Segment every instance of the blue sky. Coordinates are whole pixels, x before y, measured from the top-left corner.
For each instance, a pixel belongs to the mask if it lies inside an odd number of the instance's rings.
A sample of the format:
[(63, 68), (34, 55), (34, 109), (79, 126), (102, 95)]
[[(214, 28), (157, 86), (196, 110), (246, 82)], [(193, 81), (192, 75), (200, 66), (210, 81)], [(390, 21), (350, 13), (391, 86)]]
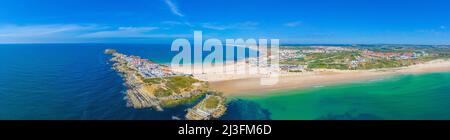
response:
[(279, 39), (282, 44), (345, 44), (384, 43), (407, 44), (450, 44), (450, 2), (443, 0), (321, 0), (126, 0), (0, 0), (0, 43), (169, 43), (177, 38), (192, 38), (194, 29), (203, 31), (204, 38), (218, 38), (222, 39), (233, 38), (256, 38)]

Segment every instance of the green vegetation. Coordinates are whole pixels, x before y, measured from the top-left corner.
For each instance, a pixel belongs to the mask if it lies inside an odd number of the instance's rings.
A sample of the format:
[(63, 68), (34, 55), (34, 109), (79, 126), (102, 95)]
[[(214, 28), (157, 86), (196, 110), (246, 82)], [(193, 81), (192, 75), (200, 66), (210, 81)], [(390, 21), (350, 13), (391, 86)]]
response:
[(190, 76), (176, 76), (172, 77), (167, 77), (163, 79), (167, 80), (166, 85), (166, 87), (174, 92), (179, 93), (183, 90), (191, 90), (192, 88), (192, 84), (197, 83), (195, 82), (200, 82), (200, 81)]
[(279, 64), (297, 65), (305, 65), (306, 63), (305, 59), (303, 58), (298, 58), (294, 59), (290, 59), (279, 62), (281, 63)]
[[(369, 69), (392, 68), (408, 66), (438, 59), (450, 59), (450, 46), (415, 45), (353, 45), (351, 46), (335, 46), (303, 47), (305, 46), (297, 47), (285, 47), (280, 50), (291, 50), (285, 52), (287, 57), (281, 60), (279, 64), (290, 65), (304, 65), (308, 67), (308, 69), (337, 69), (346, 70)], [(298, 71), (289, 71), (293, 73)]]
[[(158, 97), (165, 97), (181, 93), (184, 91), (189, 91), (193, 90), (193, 84), (201, 81), (196, 79), (191, 76), (173, 76), (173, 77), (153, 78), (147, 78), (142, 80), (147, 84), (153, 85), (157, 84), (161, 86), (155, 90), (155, 96)], [(142, 75), (138, 77), (142, 78)], [(202, 88), (200, 87), (200, 89), (204, 89)], [(205, 85), (200, 85), (203, 86)]]
[[(193, 84), (201, 81), (196, 79), (191, 76), (172, 76), (174, 77), (152, 78), (147, 78), (142, 80), (147, 84), (154, 85), (152, 84), (157, 84), (160, 86), (155, 89), (154, 94), (157, 97), (168, 97), (173, 95), (182, 93), (183, 91), (187, 91), (192, 92), (193, 88)], [(169, 107), (174, 106), (181, 104), (184, 104), (191, 103), (197, 100), (203, 96), (206, 92), (207, 87), (199, 87), (198, 92), (198, 94), (192, 94), (192, 96), (187, 98), (175, 99), (162, 100), (161, 105)], [(138, 75), (138, 76), (142, 78), (143, 77)], [(200, 85), (203, 86), (205, 85)]]
[(154, 92), (156, 97), (165, 97), (169, 96), (173, 94), (173, 91), (169, 89), (169, 90), (161, 88), (157, 88)]
[(213, 109), (217, 107), (219, 105), (220, 101), (221, 100), (217, 98), (219, 97), (214, 96), (210, 96), (205, 100), (204, 104), (205, 102), (205, 108), (209, 109)]
[(288, 70), (288, 72), (303, 72), (300, 70)]
[(188, 98), (176, 99), (163, 100), (161, 101), (161, 105), (167, 107), (171, 107), (182, 104), (187, 104), (192, 103), (196, 101), (202, 97), (206, 93), (199, 93), (201, 94), (196, 94)]
[(163, 78), (149, 78), (142, 80), (146, 83), (151, 84), (160, 84), (162, 79)]
[(385, 59), (380, 59), (382, 60), (376, 60), (367, 62), (359, 65), (360, 66), (359, 69), (374, 69), (387, 68), (391, 68), (403, 66), (402, 65), (401, 63), (397, 61), (393, 61)]
[(335, 53), (317, 53), (307, 54), (306, 57), (302, 58), (290, 59), (283, 61), (281, 61), (281, 64), (300, 65), (308, 65), (308, 67), (314, 69), (314, 68), (331, 69), (348, 69), (349, 65), (348, 64), (349, 61), (355, 60), (357, 56), (361, 56), (357, 53), (349, 52), (339, 52)]

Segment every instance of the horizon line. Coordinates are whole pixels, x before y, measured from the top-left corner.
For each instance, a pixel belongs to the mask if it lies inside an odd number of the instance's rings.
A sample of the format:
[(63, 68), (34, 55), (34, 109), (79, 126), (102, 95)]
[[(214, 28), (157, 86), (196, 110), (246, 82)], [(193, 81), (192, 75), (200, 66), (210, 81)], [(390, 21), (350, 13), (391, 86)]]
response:
[[(287, 43), (283, 44), (280, 44), (280, 46), (301, 46), (305, 45), (310, 46), (345, 46), (364, 45), (406, 45), (425, 46), (450, 46), (450, 44), (417, 44), (399, 43)], [(66, 43), (0, 43), (0, 45), (47, 45), (70, 44), (74, 45), (77, 44), (121, 44), (125, 45), (130, 44), (152, 45), (169, 45), (173, 43), (135, 43), (131, 42), (123, 43), (105, 43), (107, 42), (101, 43), (82, 43), (68, 42)]]

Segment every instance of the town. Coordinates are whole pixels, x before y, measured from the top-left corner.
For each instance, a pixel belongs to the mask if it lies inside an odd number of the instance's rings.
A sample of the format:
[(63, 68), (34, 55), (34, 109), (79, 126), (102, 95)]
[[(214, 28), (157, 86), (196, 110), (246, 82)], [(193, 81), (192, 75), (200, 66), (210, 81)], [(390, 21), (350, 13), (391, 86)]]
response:
[(129, 56), (122, 54), (115, 53), (115, 57), (120, 60), (124, 60), (130, 69), (131, 68), (135, 69), (139, 74), (145, 78), (156, 78), (167, 77), (171, 76), (182, 75), (171, 71), (167, 66), (160, 65), (148, 60), (149, 59), (143, 59), (138, 56)]
[(352, 70), (372, 69), (393, 68), (414, 65), (441, 58), (449, 58), (448, 50), (446, 51), (436, 51), (440, 49), (449, 49), (445, 46), (420, 47), (412, 46), (398, 46), (394, 45), (390, 46), (366, 46), (350, 45), (348, 46), (280, 46), (280, 68), (285, 71), (292, 72), (297, 72), (310, 71), (314, 69), (329, 69)]

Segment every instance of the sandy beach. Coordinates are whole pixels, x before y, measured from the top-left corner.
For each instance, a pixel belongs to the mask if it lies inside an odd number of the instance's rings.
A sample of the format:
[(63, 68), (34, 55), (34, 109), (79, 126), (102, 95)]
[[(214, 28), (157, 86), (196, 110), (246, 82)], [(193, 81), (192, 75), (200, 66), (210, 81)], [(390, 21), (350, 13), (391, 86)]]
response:
[[(286, 90), (312, 87), (346, 83), (358, 81), (365, 81), (379, 79), (402, 74), (419, 74), (433, 72), (441, 72), (450, 71), (450, 61), (439, 60), (435, 60), (426, 63), (414, 65), (406, 67), (386, 69), (366, 70), (345, 70), (317, 69), (311, 72), (290, 73), (286, 72), (282, 72), (279, 78), (279, 82), (274, 85), (260, 85), (260, 79), (261, 75), (253, 74), (219, 74), (216, 72), (223, 69), (219, 67), (203, 66), (204, 72), (199, 74), (193, 74), (193, 76), (199, 79), (207, 81), (210, 83), (211, 88), (222, 92), (227, 96), (247, 96), (258, 95), (279, 90)], [(187, 73), (189, 68), (178, 68), (177, 71)], [(245, 63), (240, 63), (237, 65), (242, 67), (246, 65)]]

